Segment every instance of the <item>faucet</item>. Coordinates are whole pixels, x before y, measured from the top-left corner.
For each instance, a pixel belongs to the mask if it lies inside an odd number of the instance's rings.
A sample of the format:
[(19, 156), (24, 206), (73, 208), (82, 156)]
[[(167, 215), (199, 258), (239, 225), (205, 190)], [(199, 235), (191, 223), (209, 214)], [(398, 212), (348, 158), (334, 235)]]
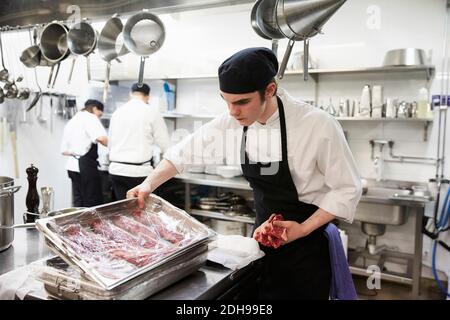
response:
[[(378, 182), (382, 180), (383, 170), (384, 165), (383, 150), (384, 146), (390, 143), (392, 141), (388, 140), (385, 140), (379, 139), (377, 140), (371, 140), (369, 141), (371, 145), (371, 158), (373, 162), (375, 168), (376, 176), (376, 181)], [(374, 153), (375, 145), (378, 144), (379, 146), (379, 155), (375, 158)]]
[(384, 161), (382, 157), (376, 157), (373, 162), (374, 164), (376, 176), (376, 181), (379, 182), (384, 179), (382, 177), (383, 175), (383, 173)]
[(376, 239), (377, 236), (371, 235), (370, 234), (367, 240), (366, 245), (366, 246), (368, 250), (371, 255), (376, 255), (388, 249), (387, 245), (381, 245), (377, 246)]

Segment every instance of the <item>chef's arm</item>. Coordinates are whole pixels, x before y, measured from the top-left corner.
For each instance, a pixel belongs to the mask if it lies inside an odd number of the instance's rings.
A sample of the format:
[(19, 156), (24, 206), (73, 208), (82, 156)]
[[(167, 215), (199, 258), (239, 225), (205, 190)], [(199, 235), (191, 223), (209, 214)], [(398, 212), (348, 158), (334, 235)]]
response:
[(286, 228), (286, 232), (283, 236), (284, 243), (287, 243), (306, 236), (313, 232), (313, 231), (330, 222), (337, 217), (328, 212), (321, 208), (320, 208), (306, 220), (304, 222), (300, 223), (293, 221), (274, 221), (273, 223), (274, 225)]
[(163, 159), (157, 166), (141, 184), (127, 192), (127, 198), (138, 197), (138, 200), (140, 208), (143, 208), (145, 204), (145, 200), (151, 192), (152, 192), (162, 184), (170, 179), (176, 175), (177, 173), (176, 167), (167, 159)]
[(152, 192), (159, 187), (159, 186), (173, 177), (178, 173), (174, 165), (167, 159), (163, 159), (146, 179), (143, 183), (149, 186), (151, 191)]
[(330, 222), (336, 218), (337, 217), (321, 208), (318, 208), (318, 210), (306, 220), (302, 223), (301, 223), (299, 228), (298, 231), (300, 235), (301, 236), (304, 232), (304, 235), (307, 235), (324, 225)]
[(99, 143), (100, 143), (106, 147), (108, 146), (108, 137), (106, 136), (101, 136), (97, 138), (96, 137), (96, 141)]

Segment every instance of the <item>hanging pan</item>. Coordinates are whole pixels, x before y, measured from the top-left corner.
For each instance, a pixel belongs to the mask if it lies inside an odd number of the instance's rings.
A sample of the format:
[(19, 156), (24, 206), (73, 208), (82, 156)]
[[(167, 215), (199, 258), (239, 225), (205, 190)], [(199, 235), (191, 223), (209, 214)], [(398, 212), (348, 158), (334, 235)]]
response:
[(105, 81), (103, 97), (103, 101), (106, 102), (107, 97), (109, 88), (109, 84), (111, 65), (111, 61), (119, 57), (128, 53), (129, 51), (123, 42), (122, 32), (123, 28), (123, 24), (121, 20), (117, 14), (108, 19), (105, 25), (101, 31), (98, 40), (98, 50), (103, 60), (107, 61), (107, 65)]
[(277, 39), (281, 39), (285, 37), (278, 29), (276, 22), (275, 12), (276, 4), (276, 0), (258, 0), (253, 7), (251, 13), (251, 23), (252, 27), (257, 34), (263, 38), (270, 40)]
[(30, 68), (34, 68), (40, 65), (41, 57), (41, 50), (39, 46), (38, 44), (37, 46), (37, 29), (35, 26), (33, 29), (33, 42), (31, 46), (25, 49), (22, 53), (20, 57), (20, 61), (27, 67)]
[(165, 38), (165, 29), (161, 20), (155, 15), (145, 10), (130, 17), (124, 26), (123, 33), (124, 43), (129, 50), (135, 54), (141, 56), (139, 75), (139, 84), (143, 84), (143, 80), (145, 63), (146, 58), (160, 49), (164, 42)]
[[(68, 47), (71, 53), (77, 56), (81, 55), (86, 57), (87, 67), (87, 71), (88, 81), (92, 80), (91, 79), (91, 75), (90, 62), (89, 56), (94, 50), (96, 46), (98, 37), (96, 30), (92, 26), (91, 24), (86, 21), (82, 21), (74, 25), (69, 29), (67, 37), (67, 41)], [(76, 59), (73, 59), (69, 77), (69, 83), (70, 83)]]
[[(49, 80), (47, 87), (54, 87), (59, 70), (61, 61), (68, 57), (70, 53), (67, 42), (68, 30), (67, 26), (61, 23), (57, 22), (53, 22), (46, 25), (43, 30), (41, 35), (40, 44), (41, 52), (43, 57), (50, 63), (51, 67), (50, 75)], [(53, 84), (51, 85), (51, 81), (55, 64), (57, 65), (57, 68), (55, 76), (53, 80)]]

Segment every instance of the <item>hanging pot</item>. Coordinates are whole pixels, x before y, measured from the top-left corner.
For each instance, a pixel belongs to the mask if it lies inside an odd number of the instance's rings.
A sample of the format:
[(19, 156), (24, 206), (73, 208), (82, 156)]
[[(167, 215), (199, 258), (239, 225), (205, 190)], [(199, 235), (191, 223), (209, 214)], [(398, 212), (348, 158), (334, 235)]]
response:
[[(14, 186), (14, 179), (7, 177), (0, 177), (0, 226), (12, 226), (14, 223), (14, 194), (22, 187), (18, 186)], [(11, 229), (0, 229), (0, 251), (6, 250), (12, 243), (14, 239), (14, 231)]]
[(40, 65), (41, 57), (41, 50), (39, 46), (37, 44), (37, 30), (35, 27), (33, 30), (33, 38), (34, 40), (32, 46), (29, 47), (23, 51), (20, 57), (20, 61), (28, 68), (32, 68), (36, 67)]
[(155, 15), (145, 10), (130, 17), (124, 26), (123, 33), (124, 43), (129, 50), (135, 54), (141, 56), (139, 75), (139, 84), (143, 84), (143, 80), (145, 63), (146, 58), (160, 49), (164, 42), (165, 38), (165, 29), (161, 20)]
[(11, 99), (17, 98), (19, 91), (15, 82), (7, 82), (4, 86), (3, 91), (4, 89), (5, 96), (6, 98)]
[[(41, 36), (40, 46), (42, 55), (49, 63), (51, 67), (50, 75), (49, 80), (47, 87), (54, 87), (59, 71), (61, 62), (68, 57), (70, 53), (67, 42), (68, 28), (63, 24), (57, 22), (53, 22), (46, 25), (43, 30)], [(53, 84), (51, 85), (54, 67), (56, 64), (57, 66), (56, 73), (53, 80)]]
[(41, 36), (40, 47), (43, 55), (48, 61), (53, 63), (57, 63), (61, 61), (67, 57), (70, 53), (67, 43), (68, 28), (63, 24), (56, 22), (52, 22), (45, 26), (42, 32)]
[(251, 24), (254, 30), (257, 34), (263, 38), (270, 40), (275, 39), (281, 39), (285, 36), (280, 32), (276, 23), (276, 15), (275, 17), (276, 9), (276, 4), (277, 0), (258, 0), (253, 7), (251, 13)]
[(27, 88), (22, 88), (18, 90), (17, 98), (20, 100), (27, 100), (29, 98), (30, 94), (30, 90)]
[[(96, 46), (98, 37), (96, 31), (91, 24), (85, 21), (77, 23), (70, 28), (68, 33), (67, 40), (68, 47), (71, 53), (77, 56), (81, 55), (86, 57), (87, 61), (87, 68), (88, 82), (91, 79), (90, 64), (89, 56), (94, 50)], [(70, 82), (72, 75), (75, 63), (75, 59), (73, 59), (72, 65), (69, 77), (69, 82)]]
[(119, 57), (128, 53), (129, 51), (125, 45), (120, 41), (123, 40), (122, 33), (123, 25), (121, 20), (117, 14), (115, 14), (109, 19), (108, 19), (99, 36), (98, 41), (98, 49), (101, 56), (107, 63), (104, 89), (103, 96), (103, 101), (106, 102), (107, 97), (109, 88), (109, 84), (111, 65), (111, 61)]

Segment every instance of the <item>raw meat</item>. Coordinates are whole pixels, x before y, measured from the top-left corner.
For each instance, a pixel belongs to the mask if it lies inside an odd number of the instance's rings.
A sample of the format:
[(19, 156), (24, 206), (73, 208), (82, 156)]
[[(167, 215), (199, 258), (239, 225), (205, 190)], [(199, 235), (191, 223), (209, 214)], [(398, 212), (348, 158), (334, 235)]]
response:
[(69, 225), (64, 231), (67, 240), (71, 243), (74, 250), (88, 260), (93, 261), (99, 261), (103, 258), (105, 254), (117, 259), (122, 259), (136, 266), (140, 267), (149, 263), (153, 259), (157, 257), (158, 252), (143, 249), (134, 246), (130, 243), (118, 243), (112, 240), (106, 238), (98, 234), (89, 231), (78, 225)]
[(159, 241), (159, 237), (157, 233), (153, 229), (142, 224), (130, 218), (123, 216), (114, 216), (111, 220), (116, 226), (138, 237), (140, 242), (144, 247), (148, 248), (152, 248), (159, 247), (164, 244)]
[(135, 245), (140, 245), (139, 240), (135, 237), (128, 233), (122, 229), (117, 227), (108, 221), (100, 219), (96, 219), (90, 223), (90, 225), (93, 231), (119, 243), (125, 243)]
[(286, 229), (287, 228), (276, 226), (272, 223), (275, 221), (283, 221), (284, 219), (281, 214), (276, 214), (269, 219), (268, 223), (265, 227), (263, 232), (256, 232), (254, 238), (263, 245), (269, 247), (273, 247), (275, 250), (281, 246), (283, 240), (282, 237)]
[(135, 220), (147, 226), (151, 226), (156, 229), (160, 236), (166, 240), (174, 244), (181, 242), (184, 238), (183, 234), (173, 231), (169, 230), (164, 224), (160, 217), (155, 214), (148, 214), (145, 212), (140, 210), (132, 211), (132, 215)]

